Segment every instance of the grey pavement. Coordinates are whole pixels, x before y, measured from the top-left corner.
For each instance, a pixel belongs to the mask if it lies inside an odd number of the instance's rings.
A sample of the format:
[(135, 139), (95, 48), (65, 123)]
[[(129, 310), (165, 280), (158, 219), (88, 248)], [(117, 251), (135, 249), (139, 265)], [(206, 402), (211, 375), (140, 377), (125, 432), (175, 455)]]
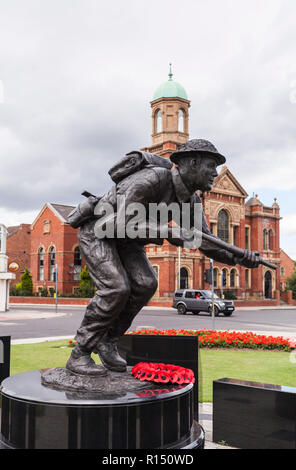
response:
[[(143, 327), (162, 329), (174, 328), (179, 329), (212, 329), (238, 331), (251, 331), (261, 334), (296, 338), (296, 308), (289, 308), (282, 306), (277, 308), (237, 309), (231, 317), (218, 316), (213, 320), (207, 313), (178, 315), (175, 309), (149, 306), (142, 309), (134, 320), (130, 330), (134, 330)], [(8, 312), (0, 313), (0, 335), (10, 334), (13, 340), (36, 338), (50, 338), (74, 336), (83, 318), (85, 306), (59, 306), (57, 313), (52, 305), (19, 305), (13, 304)]]

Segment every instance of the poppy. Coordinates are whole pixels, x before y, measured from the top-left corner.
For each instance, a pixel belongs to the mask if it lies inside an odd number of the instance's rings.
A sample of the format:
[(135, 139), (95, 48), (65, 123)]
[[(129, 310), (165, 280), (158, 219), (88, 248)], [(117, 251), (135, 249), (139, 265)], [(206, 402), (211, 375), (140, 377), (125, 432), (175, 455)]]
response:
[(168, 383), (170, 380), (170, 373), (164, 370), (162, 370), (159, 374), (159, 382), (164, 383)]
[(175, 372), (172, 377), (171, 380), (172, 383), (182, 384), (184, 383), (184, 379), (182, 375), (182, 374)]

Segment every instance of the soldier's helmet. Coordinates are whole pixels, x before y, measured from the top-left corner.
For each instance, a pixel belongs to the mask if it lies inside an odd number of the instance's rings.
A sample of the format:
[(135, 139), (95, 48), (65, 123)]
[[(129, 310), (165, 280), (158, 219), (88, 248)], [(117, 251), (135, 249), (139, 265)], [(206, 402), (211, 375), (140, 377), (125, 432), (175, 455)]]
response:
[(178, 163), (180, 158), (187, 156), (189, 152), (201, 153), (199, 155), (209, 155), (214, 157), (218, 161), (218, 165), (226, 163), (226, 158), (221, 154), (218, 151), (214, 145), (210, 142), (204, 139), (192, 139), (181, 145), (178, 151), (171, 154), (170, 158), (173, 163)]

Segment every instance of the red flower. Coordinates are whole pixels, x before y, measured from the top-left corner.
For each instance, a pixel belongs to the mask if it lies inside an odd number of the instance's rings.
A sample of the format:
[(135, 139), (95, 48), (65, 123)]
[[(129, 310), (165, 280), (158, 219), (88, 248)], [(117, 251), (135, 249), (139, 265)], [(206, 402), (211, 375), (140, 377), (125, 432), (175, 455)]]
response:
[(142, 363), (137, 364), (132, 368), (131, 372), (134, 377), (142, 381), (153, 381), (159, 383), (166, 383), (170, 382), (179, 384), (195, 382), (193, 371), (182, 367), (170, 364), (156, 363)]

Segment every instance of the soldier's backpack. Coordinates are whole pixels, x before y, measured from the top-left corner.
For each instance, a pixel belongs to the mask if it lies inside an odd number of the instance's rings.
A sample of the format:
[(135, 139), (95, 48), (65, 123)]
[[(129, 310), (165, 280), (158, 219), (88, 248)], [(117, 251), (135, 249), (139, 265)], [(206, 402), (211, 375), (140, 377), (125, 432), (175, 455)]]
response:
[[(134, 151), (129, 153), (111, 168), (108, 173), (113, 181), (117, 184), (125, 178), (139, 171), (145, 167), (162, 167), (167, 169), (171, 169), (173, 165), (170, 160), (160, 156), (146, 152), (138, 151)], [(93, 218), (95, 206), (100, 199), (101, 198), (92, 195), (86, 191), (81, 194), (87, 197), (87, 199), (78, 205), (68, 216), (68, 223), (74, 228), (80, 227)]]
[(126, 177), (146, 167), (161, 167), (171, 169), (173, 165), (171, 161), (163, 157), (151, 153), (139, 151), (134, 151), (129, 153), (111, 168), (108, 172), (112, 180), (116, 183), (120, 182), (122, 180)]

